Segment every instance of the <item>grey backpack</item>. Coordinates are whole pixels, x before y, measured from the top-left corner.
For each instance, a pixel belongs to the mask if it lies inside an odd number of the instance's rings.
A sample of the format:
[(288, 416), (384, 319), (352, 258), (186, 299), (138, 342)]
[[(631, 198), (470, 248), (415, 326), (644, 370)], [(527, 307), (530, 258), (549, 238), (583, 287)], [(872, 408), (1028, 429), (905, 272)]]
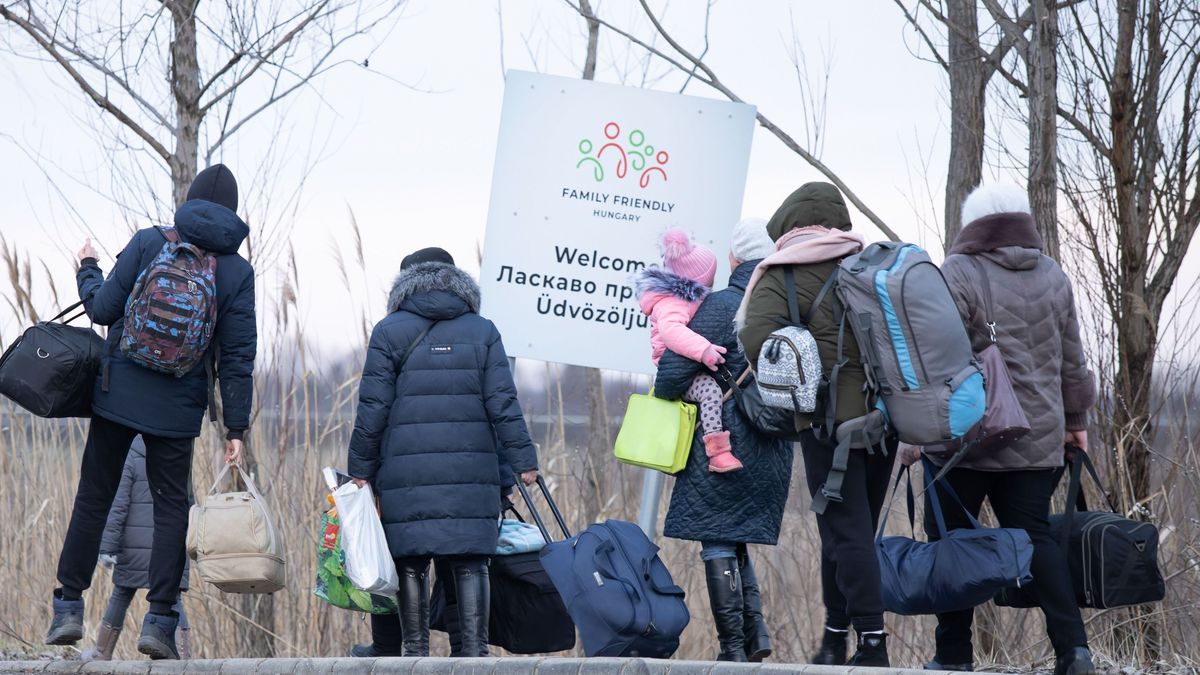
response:
[[(893, 431), (900, 441), (916, 445), (948, 443), (964, 438), (981, 421), (985, 408), (984, 376), (952, 296), (940, 270), (919, 246), (897, 242), (880, 242), (842, 260), (834, 273), (836, 290), (835, 317), (839, 323), (838, 358), (830, 373), (824, 420), (813, 422), (819, 437), (837, 441), (830, 473), (812, 501), (812, 510), (823, 514), (829, 503), (842, 501), (841, 488), (851, 449), (888, 452), (883, 440)], [(866, 378), (867, 415), (838, 424), (836, 420), (839, 370), (846, 362), (842, 346), (848, 323), (859, 347)]]
[(762, 401), (766, 406), (784, 409), (799, 413), (812, 413), (816, 409), (819, 386), (823, 377), (823, 370), (816, 342), (808, 328), (812, 315), (832, 286), (833, 277), (823, 286), (806, 316), (801, 318), (793, 270), (786, 266), (784, 273), (789, 310), (789, 322), (769, 335), (762, 347), (757, 363), (756, 381)]
[[(952, 296), (940, 270), (920, 247), (895, 241), (873, 244), (860, 253), (843, 259), (837, 271), (837, 294), (861, 351), (869, 392), (876, 397), (901, 441), (915, 445), (940, 444), (963, 438), (981, 421), (985, 409), (984, 376)], [(836, 384), (830, 383), (831, 397), (836, 395)]]

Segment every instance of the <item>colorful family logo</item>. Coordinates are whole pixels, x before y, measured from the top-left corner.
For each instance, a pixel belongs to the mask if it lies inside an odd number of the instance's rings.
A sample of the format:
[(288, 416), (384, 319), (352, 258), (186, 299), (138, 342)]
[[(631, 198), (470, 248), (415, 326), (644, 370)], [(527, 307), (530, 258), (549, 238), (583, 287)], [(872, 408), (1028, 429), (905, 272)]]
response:
[(663, 150), (657, 150), (651, 145), (646, 143), (645, 134), (640, 130), (636, 129), (629, 132), (626, 138), (621, 138), (622, 133), (620, 125), (615, 122), (609, 122), (603, 127), (604, 140), (600, 145), (585, 137), (578, 143), (578, 150), (583, 157), (577, 162), (577, 169), (589, 165), (596, 182), (603, 182), (606, 175), (606, 162), (610, 164), (615, 159), (615, 174), (619, 180), (631, 175), (637, 175), (639, 186), (644, 189), (649, 186), (653, 176), (657, 174), (665, 182), (668, 178), (664, 168), (669, 159), (669, 154)]

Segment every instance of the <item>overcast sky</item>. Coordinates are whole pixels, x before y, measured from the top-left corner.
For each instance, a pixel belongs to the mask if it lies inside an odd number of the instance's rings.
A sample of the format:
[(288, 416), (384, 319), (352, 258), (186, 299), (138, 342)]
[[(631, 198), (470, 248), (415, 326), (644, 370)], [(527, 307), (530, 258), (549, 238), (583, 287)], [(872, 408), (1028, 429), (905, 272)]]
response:
[[(275, 200), (286, 200), (309, 156), (317, 157), (294, 216), (292, 241), (300, 267), (301, 312), (324, 352), (361, 341), (358, 327), (350, 324), (356, 307), (365, 307), (372, 319), (382, 316), (383, 294), (404, 253), (426, 245), (443, 245), (472, 270), (484, 231), (505, 67), (577, 76), (585, 48), (583, 23), (560, 1), (505, 0), (501, 17), (494, 2), (459, 0), (414, 0), (370, 60), (370, 70), (350, 65), (335, 71), (281, 110), (288, 134), (274, 137), (278, 116), (249, 129), (221, 157), (247, 182), (266, 143), (287, 144), (291, 165), (278, 172)], [(713, 10), (707, 60), (733, 91), (805, 143), (804, 106), (791, 53), (793, 28), (817, 80), (829, 60), (828, 114), (821, 155), (903, 238), (937, 245), (911, 203), (939, 212), (947, 146), (941, 69), (911, 54), (914, 41), (895, 5), (883, 0), (722, 1)], [(124, 243), (130, 224), (88, 185), (103, 185), (110, 167), (97, 125), (99, 114), (54, 67), (5, 54), (0, 63), (0, 233), (50, 266), (61, 289), (73, 288), (71, 257), (84, 235), (81, 216), (111, 254)], [(820, 175), (760, 127), (755, 132), (743, 213), (767, 217), (791, 189)], [(602, 33), (600, 81), (641, 81), (641, 52), (607, 31)], [(348, 210), (352, 208), (362, 229), (367, 262), (365, 274), (348, 293), (337, 271), (333, 248), (353, 249)], [(665, 20), (690, 47), (700, 52), (703, 2), (672, 1)], [(637, 13), (631, 0), (599, 2), (600, 15), (627, 24)], [(18, 326), (1, 309), (0, 334), (10, 340)], [(673, 72), (653, 86), (677, 91), (683, 80)], [(717, 93), (693, 81), (686, 93), (717, 98)], [(355, 61), (367, 53), (368, 45), (359, 42), (345, 56)], [(279, 276), (267, 272), (260, 282), (275, 293)], [(42, 312), (50, 312), (54, 300), (45, 294), (35, 297)], [(860, 216), (856, 219), (870, 240), (881, 236)], [(670, 72), (656, 62), (652, 74)]]

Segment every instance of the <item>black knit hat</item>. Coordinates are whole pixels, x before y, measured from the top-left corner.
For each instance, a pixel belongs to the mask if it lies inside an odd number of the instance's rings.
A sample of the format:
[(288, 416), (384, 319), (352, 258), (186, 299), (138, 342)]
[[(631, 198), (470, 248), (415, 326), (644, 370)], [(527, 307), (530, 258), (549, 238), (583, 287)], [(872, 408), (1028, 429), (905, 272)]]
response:
[(205, 169), (196, 176), (189, 189), (187, 196), (187, 201), (198, 199), (216, 203), (236, 212), (238, 204), (238, 188), (236, 180), (231, 171), (224, 164), (216, 164)]
[(441, 248), (435, 247), (429, 247), (417, 251), (405, 257), (402, 261), (401, 266), (401, 271), (416, 265), (424, 263), (440, 263), (450, 265), (456, 264), (453, 258), (448, 252)]

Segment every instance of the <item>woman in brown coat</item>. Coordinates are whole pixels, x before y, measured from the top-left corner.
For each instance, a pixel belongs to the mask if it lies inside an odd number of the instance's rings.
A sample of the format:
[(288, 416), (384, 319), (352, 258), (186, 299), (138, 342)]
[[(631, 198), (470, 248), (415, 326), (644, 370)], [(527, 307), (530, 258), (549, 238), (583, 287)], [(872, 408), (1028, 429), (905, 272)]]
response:
[[(1094, 381), (1082, 346), (1071, 283), (1058, 264), (1044, 254), (1025, 191), (1013, 185), (982, 185), (969, 196), (963, 207), (964, 226), (942, 268), (977, 352), (989, 346), (992, 328), (1013, 382), (1014, 390), (1031, 425), (1031, 433), (1005, 448), (985, 454), (966, 456), (946, 477), (971, 514), (977, 516), (986, 497), (1002, 527), (1026, 529), (1035, 545), (1031, 571), (1056, 655), (1056, 674), (1084, 675), (1095, 672), (1082, 620), (1073, 592), (1066, 557), (1048, 523), (1050, 500), (1057, 484), (1056, 469), (1064, 465), (1064, 442), (1087, 450), (1086, 417), (1096, 398)], [(953, 670), (973, 669), (971, 630), (973, 609), (938, 615), (936, 658), (930, 667)], [(971, 527), (961, 509), (947, 507), (943, 510), (948, 528)], [(991, 285), (993, 326), (987, 325), (984, 284)], [(927, 501), (926, 529), (932, 539), (937, 536)], [(954, 504), (948, 496), (941, 503)]]

